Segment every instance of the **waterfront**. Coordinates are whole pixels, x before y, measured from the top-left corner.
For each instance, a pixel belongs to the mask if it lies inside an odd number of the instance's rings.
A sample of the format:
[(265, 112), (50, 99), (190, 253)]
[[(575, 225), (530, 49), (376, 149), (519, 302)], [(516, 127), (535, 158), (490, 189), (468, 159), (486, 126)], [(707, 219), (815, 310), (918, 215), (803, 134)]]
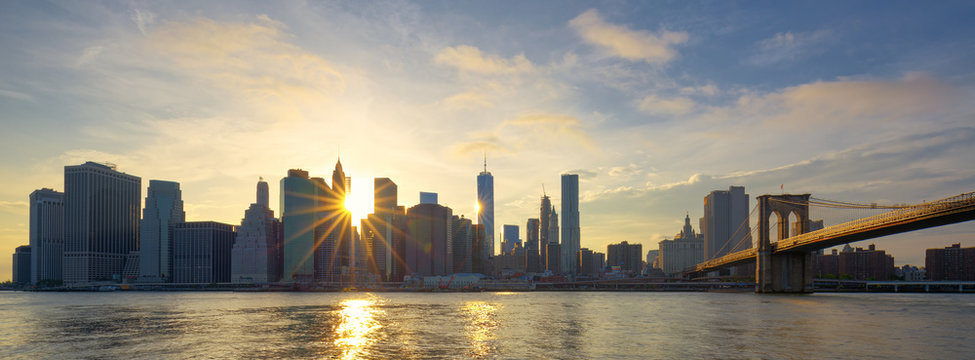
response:
[(608, 293), (604, 292), (458, 293), (273, 293), (181, 292), (51, 293), (0, 292), (0, 358), (335, 358), (755, 358), (963, 358), (975, 351), (975, 297), (963, 294), (819, 294), (800, 296), (765, 296), (746, 293)]

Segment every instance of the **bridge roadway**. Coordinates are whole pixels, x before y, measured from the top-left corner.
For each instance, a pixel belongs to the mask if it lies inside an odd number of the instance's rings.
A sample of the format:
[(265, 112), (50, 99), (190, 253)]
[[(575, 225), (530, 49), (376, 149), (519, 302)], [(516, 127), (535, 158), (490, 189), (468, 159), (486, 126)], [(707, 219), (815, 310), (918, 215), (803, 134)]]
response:
[[(874, 216), (843, 223), (784, 239), (770, 244), (772, 253), (796, 253), (807, 252), (853, 242), (895, 234), (967, 221), (975, 219), (975, 191), (931, 202), (894, 210)], [(701, 263), (684, 271), (689, 274), (699, 274), (717, 270), (722, 268), (756, 262), (757, 248), (749, 248)]]

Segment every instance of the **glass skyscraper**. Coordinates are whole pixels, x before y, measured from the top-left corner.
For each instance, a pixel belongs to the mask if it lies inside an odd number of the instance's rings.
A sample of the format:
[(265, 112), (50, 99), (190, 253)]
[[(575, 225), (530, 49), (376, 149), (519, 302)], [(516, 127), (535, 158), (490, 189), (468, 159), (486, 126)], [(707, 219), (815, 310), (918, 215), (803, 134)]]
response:
[(62, 280), (62, 269), (64, 216), (64, 194), (50, 189), (41, 189), (30, 193), (30, 212), (29, 243), (31, 248), (30, 275), (30, 281), (33, 285), (44, 280), (58, 281)]
[(116, 171), (116, 166), (89, 162), (79, 165), (65, 167), (65, 237), (62, 270), (64, 283), (82, 283), (117, 279), (121, 277), (125, 260), (130, 252), (138, 249), (139, 225), (141, 198), (141, 178)]
[(185, 216), (179, 183), (159, 180), (150, 180), (143, 212), (143, 218), (140, 224), (140, 244), (139, 277), (141, 281), (158, 282), (172, 282), (172, 238), (171, 231), (174, 224), (185, 222)]
[(580, 249), (579, 189), (578, 175), (574, 174), (563, 174), (561, 177), (561, 214), (562, 218), (561, 233), (561, 265), (562, 272), (574, 273), (578, 267), (577, 260), (578, 262), (577, 254)]
[(309, 179), (307, 171), (293, 169), (288, 171), (288, 176), (282, 179), (280, 183), (281, 190), (280, 195), (283, 229), (283, 267), (282, 282), (299, 281), (311, 281), (314, 275), (314, 261), (313, 257), (316, 243), (315, 233), (316, 219), (317, 193), (315, 183)]
[(485, 230), (484, 245), (484, 253), (488, 256), (495, 256), (494, 227), (494, 195), (493, 176), (486, 168), (486, 159), (485, 157), (484, 170), (477, 177), (477, 195), (478, 207), (477, 218), (478, 224), (483, 224)]

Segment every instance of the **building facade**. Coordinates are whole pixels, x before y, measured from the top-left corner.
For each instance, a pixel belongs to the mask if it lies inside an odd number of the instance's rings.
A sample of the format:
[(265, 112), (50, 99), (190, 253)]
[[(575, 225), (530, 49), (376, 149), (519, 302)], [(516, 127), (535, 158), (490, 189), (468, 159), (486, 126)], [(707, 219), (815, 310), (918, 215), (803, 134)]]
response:
[(409, 234), (405, 246), (405, 261), (408, 274), (416, 273), (424, 276), (449, 274), (453, 272), (452, 225), (452, 212), (450, 208), (435, 204), (419, 204), (407, 209)]
[(30, 272), (31, 278), (29, 283), (34, 284), (43, 281), (60, 282), (62, 278), (62, 263), (64, 240), (64, 194), (47, 188), (33, 191), (29, 196), (30, 206), (29, 244), (31, 248)]
[(140, 225), (139, 268), (139, 280), (147, 282), (167, 282), (172, 281), (172, 243), (171, 230), (175, 224), (185, 222), (185, 215), (179, 182), (156, 180), (150, 180)]
[(576, 255), (580, 249), (580, 223), (579, 200), (579, 179), (577, 174), (563, 174), (561, 177), (561, 213), (562, 219), (561, 232), (561, 249), (562, 253), (561, 264), (562, 273), (574, 273), (578, 266)]
[(514, 250), (516, 246), (520, 245), (521, 242), (519, 236), (519, 227), (516, 225), (503, 225), (503, 238), (501, 246), (502, 254), (507, 254)]
[(201, 221), (197, 222), (186, 222), (175, 224), (173, 231), (174, 283), (229, 283), (231, 279), (232, 265), (232, 249), (236, 234), (235, 229), (233, 225), (209, 221)]
[(831, 254), (815, 256), (818, 273), (818, 277), (827, 278), (831, 277), (838, 278), (860, 280), (879, 280), (883, 281), (892, 279), (895, 273), (894, 258), (881, 250), (877, 250), (873, 244), (869, 245), (867, 249), (853, 248), (848, 243), (839, 253), (834, 249)]
[(926, 249), (925, 264), (926, 276), (928, 280), (939, 281), (975, 281), (975, 247), (962, 248), (960, 243), (944, 248)]
[(485, 229), (485, 237), (483, 245), (485, 247), (483, 251), (489, 256), (495, 256), (495, 243), (494, 228), (495, 220), (494, 207), (494, 182), (493, 176), (486, 168), (486, 159), (485, 157), (484, 169), (477, 177), (477, 199), (478, 203), (477, 224), (483, 224)]
[(643, 268), (643, 255), (642, 244), (632, 244), (625, 241), (618, 244), (611, 244), (607, 246), (606, 260), (608, 266), (620, 266), (621, 270), (633, 274), (638, 274), (642, 272)]
[(91, 282), (120, 280), (127, 256), (139, 248), (139, 213), (141, 202), (141, 178), (116, 171), (115, 166), (90, 162), (79, 165), (65, 167), (64, 234), (64, 243), (62, 269), (62, 279), (67, 284), (79, 284)]
[(314, 253), (318, 242), (316, 238), (316, 223), (317, 217), (316, 210), (319, 206), (320, 186), (310, 179), (307, 172), (299, 169), (288, 170), (288, 176), (282, 179), (280, 183), (280, 208), (282, 212), (281, 218), (283, 234), (283, 253), (282, 282), (291, 282), (296, 281), (309, 282), (313, 279), (315, 272)]
[(282, 245), (283, 237), (282, 223), (274, 217), (274, 212), (268, 207), (269, 201), (266, 182), (262, 179), (258, 181), (256, 201), (246, 211), (237, 232), (231, 252), (231, 282), (238, 283), (260, 283), (277, 282), (281, 280), (282, 273), (283, 251)]
[(540, 263), (541, 265), (539, 248), (540, 240), (539, 235), (540, 227), (540, 223), (539, 219), (529, 218), (526, 223), (526, 236), (525, 240), (526, 262), (526, 269), (530, 272), (540, 272), (541, 270)]
[(12, 262), (12, 281), (16, 284), (23, 286), (30, 285), (32, 275), (31, 246), (27, 245), (19, 246), (14, 251)]
[(745, 193), (744, 187), (732, 186), (727, 191), (719, 190), (713, 191), (704, 198), (704, 216), (701, 222), (702, 226), (701, 230), (704, 236), (704, 259), (712, 259), (729, 253), (751, 248), (749, 217), (749, 195)]
[(681, 232), (674, 236), (672, 240), (663, 240), (658, 243), (658, 251), (657, 260), (659, 263), (659, 268), (665, 273), (669, 275), (675, 274), (682, 271), (703, 261), (704, 252), (703, 247), (705, 241), (703, 237), (695, 233), (690, 224), (689, 214), (685, 218), (685, 224)]
[(471, 273), (473, 268), (472, 254), (472, 249), (474, 236), (473, 231), (473, 222), (469, 219), (459, 216), (452, 216), (452, 240), (453, 262), (453, 273)]

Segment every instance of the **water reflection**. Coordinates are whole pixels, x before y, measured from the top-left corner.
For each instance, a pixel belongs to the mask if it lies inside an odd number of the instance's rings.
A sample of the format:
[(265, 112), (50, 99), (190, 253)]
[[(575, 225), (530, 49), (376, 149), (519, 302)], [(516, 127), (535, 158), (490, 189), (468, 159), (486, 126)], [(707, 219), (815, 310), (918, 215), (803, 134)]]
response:
[(342, 301), (340, 310), (341, 322), (335, 329), (335, 337), (334, 344), (342, 350), (342, 359), (352, 359), (359, 358), (366, 347), (375, 341), (375, 335), (382, 326), (376, 318), (382, 310), (378, 308), (376, 299), (351, 299)]
[(466, 328), (466, 333), (471, 345), (471, 349), (469, 355), (473, 357), (484, 357), (491, 354), (494, 349), (493, 341), (495, 338), (495, 330), (499, 327), (499, 322), (497, 316), (499, 306), (490, 304), (485, 302), (474, 301), (465, 303), (464, 313), (468, 321)]

